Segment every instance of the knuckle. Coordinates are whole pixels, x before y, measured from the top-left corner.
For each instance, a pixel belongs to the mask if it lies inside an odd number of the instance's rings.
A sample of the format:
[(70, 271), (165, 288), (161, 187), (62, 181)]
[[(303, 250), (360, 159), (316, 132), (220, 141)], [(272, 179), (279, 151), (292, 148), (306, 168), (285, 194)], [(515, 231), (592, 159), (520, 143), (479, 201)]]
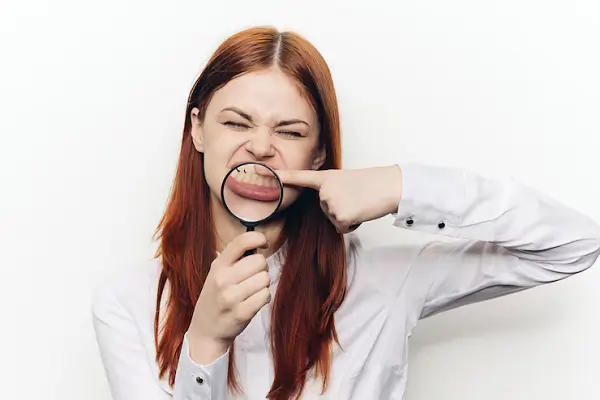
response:
[(268, 286), (270, 283), (270, 279), (269, 275), (267, 271), (262, 271), (257, 275), (259, 275), (260, 281), (261, 282), (263, 286)]
[(230, 309), (234, 307), (237, 302), (237, 297), (233, 290), (222, 291), (220, 298), (220, 302), (223, 308), (228, 309)]
[(253, 266), (259, 266), (265, 268), (267, 264), (266, 259), (264, 255), (259, 253), (255, 253), (247, 257), (249, 263)]
[(256, 256), (256, 263), (262, 266), (266, 266), (267, 264), (266, 258), (264, 255), (264, 254), (257, 253)]
[(233, 306), (235, 304), (233, 300), (233, 296), (226, 291), (221, 293), (219, 296), (219, 304), (221, 308), (222, 309), (226, 310), (230, 310)]
[(243, 247), (258, 246), (264, 245), (267, 241), (266, 237), (263, 233), (256, 231), (249, 231), (251, 232), (246, 232), (239, 237)]
[(268, 242), (267, 238), (265, 234), (261, 232), (255, 232), (259, 235), (257, 236), (258, 244), (258, 245), (263, 246), (267, 244)]
[(263, 232), (257, 231), (252, 231), (250, 232), (246, 232), (248, 233), (248, 237), (254, 240), (258, 240), (259, 241), (267, 238), (266, 237)]
[(331, 179), (326, 180), (321, 187), (320, 191), (320, 195), (324, 196), (329, 199), (331, 198), (334, 191)]
[(264, 300), (263, 305), (269, 303), (271, 301), (272, 297), (270, 290), (267, 288), (265, 289), (263, 289), (265, 293), (264, 294)]
[(341, 212), (336, 214), (336, 218), (338, 222), (342, 225), (350, 224), (349, 223), (350, 219), (348, 214), (344, 212)]
[(213, 270), (218, 269), (220, 265), (219, 256), (212, 261), (210, 265), (210, 269)]
[(240, 245), (244, 245), (252, 236), (251, 234), (254, 232), (245, 232), (237, 236), (233, 239), (231, 243), (235, 242), (236, 244)]
[(332, 209), (328, 210), (328, 214), (333, 221), (339, 221), (338, 214), (335, 210), (330, 210)]
[(240, 306), (235, 308), (232, 314), (232, 317), (236, 323), (243, 323), (247, 322), (250, 318), (248, 316), (248, 312), (244, 309), (245, 308)]
[(218, 290), (222, 291), (226, 289), (228, 285), (228, 280), (226, 275), (222, 273), (216, 273), (213, 280), (215, 286)]

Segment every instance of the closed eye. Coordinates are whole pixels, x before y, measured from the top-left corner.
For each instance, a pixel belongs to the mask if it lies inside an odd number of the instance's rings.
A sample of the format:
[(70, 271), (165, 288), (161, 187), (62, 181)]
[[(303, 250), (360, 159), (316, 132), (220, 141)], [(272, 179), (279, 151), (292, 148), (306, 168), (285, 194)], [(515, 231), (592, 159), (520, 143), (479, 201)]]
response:
[[(233, 129), (238, 130), (244, 130), (252, 128), (246, 124), (232, 121), (227, 121), (222, 123), (222, 125), (227, 126)], [(286, 137), (294, 139), (295, 138), (300, 138), (304, 136), (302, 133), (294, 131), (277, 131), (278, 134)]]
[(303, 136), (301, 133), (293, 131), (278, 131), (279, 134), (290, 137), (295, 138), (299, 138)]
[(248, 125), (231, 121), (227, 121), (227, 122), (222, 123), (222, 125), (231, 127), (235, 129), (248, 129), (249, 127)]

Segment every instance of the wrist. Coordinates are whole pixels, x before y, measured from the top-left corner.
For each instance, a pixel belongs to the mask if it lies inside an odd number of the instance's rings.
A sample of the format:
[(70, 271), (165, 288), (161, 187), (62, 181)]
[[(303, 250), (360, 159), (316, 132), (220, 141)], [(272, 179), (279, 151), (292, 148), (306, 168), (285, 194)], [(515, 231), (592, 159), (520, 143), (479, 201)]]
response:
[(196, 364), (203, 365), (211, 364), (225, 353), (226, 353), (229, 348), (231, 343), (227, 341), (212, 338), (197, 334), (190, 330), (187, 335), (189, 350), (189, 356)]
[(196, 364), (203, 365), (211, 364), (220, 357), (225, 354), (229, 347), (229, 345), (221, 342), (200, 338), (189, 338), (190, 357)]
[(398, 211), (398, 207), (402, 199), (403, 191), (403, 175), (401, 167), (397, 165), (393, 165), (388, 168), (389, 172), (388, 180), (389, 184), (388, 190), (389, 196), (387, 202), (387, 208), (388, 214), (396, 213)]

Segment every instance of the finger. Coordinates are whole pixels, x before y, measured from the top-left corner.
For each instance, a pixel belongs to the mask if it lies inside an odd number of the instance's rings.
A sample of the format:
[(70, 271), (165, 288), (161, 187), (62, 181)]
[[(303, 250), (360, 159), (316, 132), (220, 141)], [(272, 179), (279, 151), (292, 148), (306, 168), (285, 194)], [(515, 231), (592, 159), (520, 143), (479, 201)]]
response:
[(348, 232), (352, 232), (359, 228), (361, 224), (359, 223), (351, 225), (348, 229)]
[(326, 202), (322, 201), (320, 201), (320, 206), (322, 211), (326, 217), (335, 228), (338, 233), (340, 232), (339, 229), (341, 229), (341, 226), (336, 218), (335, 214), (329, 210), (329, 208)]
[(342, 233), (341, 230), (343, 230), (343, 226), (335, 219), (335, 217), (329, 214), (326, 214), (326, 216), (335, 229), (338, 233)]
[(357, 229), (360, 225), (361, 224), (346, 225), (348, 224), (334, 224), (338, 233), (345, 234), (350, 233)]
[(246, 232), (234, 238), (225, 248), (222, 253), (218, 256), (219, 264), (222, 265), (230, 266), (236, 263), (244, 255), (245, 251), (258, 248), (268, 248), (268, 242), (266, 237), (263, 233), (256, 231), (252, 231), (250, 232)]
[(329, 215), (329, 209), (328, 205), (325, 201), (321, 200), (320, 201), (319, 203), (322, 210), (326, 215)]
[(261, 290), (270, 286), (271, 281), (268, 272), (262, 271), (235, 285), (236, 286), (240, 297), (240, 302), (244, 301), (253, 295)]
[(239, 305), (240, 309), (240, 313), (245, 319), (249, 320), (254, 317), (259, 310), (271, 301), (271, 294), (269, 288), (263, 288), (249, 297)]
[(349, 233), (357, 229), (361, 224), (360, 222), (349, 222), (343, 219), (338, 219), (334, 213), (328, 213), (327, 216), (329, 220), (335, 228), (337, 232), (342, 234)]
[(332, 221), (333, 224), (335, 228), (338, 233), (342, 234), (346, 233), (346, 226), (343, 225), (336, 222), (337, 221)]
[(252, 255), (245, 257), (238, 261), (234, 267), (233, 271), (234, 275), (233, 279), (235, 284), (242, 282), (247, 279), (257, 274), (262, 271), (267, 271), (268, 269), (266, 260), (263, 254), (253, 254)]
[(279, 178), (284, 185), (300, 186), (319, 190), (325, 180), (328, 171), (302, 170), (278, 170), (276, 172)]

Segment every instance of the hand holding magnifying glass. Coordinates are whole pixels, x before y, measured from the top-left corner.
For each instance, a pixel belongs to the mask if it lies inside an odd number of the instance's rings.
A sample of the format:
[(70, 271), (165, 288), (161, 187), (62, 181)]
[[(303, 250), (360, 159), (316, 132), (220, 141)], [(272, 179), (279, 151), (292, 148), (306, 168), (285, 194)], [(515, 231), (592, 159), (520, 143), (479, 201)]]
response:
[[(227, 211), (244, 225), (247, 231), (253, 231), (256, 226), (268, 222), (276, 214), (280, 207), (283, 199), (283, 185), (276, 173), (267, 165), (257, 162), (246, 162), (238, 165), (228, 172), (222, 183), (221, 190), (221, 199)], [(249, 250), (244, 255), (254, 254), (257, 250)]]

